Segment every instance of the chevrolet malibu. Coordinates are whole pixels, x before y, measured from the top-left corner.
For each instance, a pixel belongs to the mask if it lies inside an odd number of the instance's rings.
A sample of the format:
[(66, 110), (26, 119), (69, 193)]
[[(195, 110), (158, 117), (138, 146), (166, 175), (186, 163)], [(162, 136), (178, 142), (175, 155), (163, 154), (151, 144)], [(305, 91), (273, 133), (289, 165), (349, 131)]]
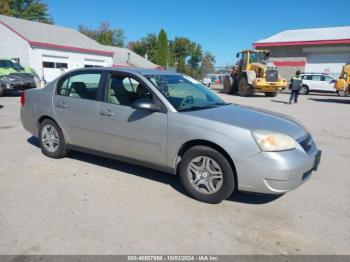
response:
[(298, 187), (310, 177), (312, 172), (317, 169), (321, 154), (311, 136), (304, 127), (293, 119), (259, 109), (226, 103), (212, 91), (195, 80), (187, 76), (172, 72), (134, 68), (128, 69), (102, 68), (104, 69), (80, 69), (66, 73), (42, 89), (26, 91), (21, 98), (21, 120), (25, 129), (38, 138), (42, 153), (51, 158), (62, 158), (72, 150), (83, 151), (164, 171), (178, 176), (189, 195), (198, 200), (210, 203), (217, 203), (225, 199), (236, 190), (272, 194), (283, 194)]

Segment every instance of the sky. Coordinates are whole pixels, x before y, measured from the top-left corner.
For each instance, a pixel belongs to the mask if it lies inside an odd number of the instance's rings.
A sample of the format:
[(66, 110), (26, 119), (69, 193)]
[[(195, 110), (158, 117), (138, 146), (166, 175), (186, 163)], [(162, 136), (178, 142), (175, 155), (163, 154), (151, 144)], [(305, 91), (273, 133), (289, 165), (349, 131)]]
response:
[(158, 33), (162, 28), (166, 30), (169, 39), (179, 36), (183, 36), (201, 44), (204, 51), (210, 51), (216, 57), (216, 66), (225, 66), (231, 64), (236, 60), (235, 55), (239, 50), (251, 48), (253, 42), (270, 36), (283, 30), (308, 28), (342, 26), (350, 26), (349, 0), (335, 0), (331, 1), (323, 0), (296, 0), (288, 1), (267, 0), (261, 1), (253, 0), (245, 1), (223, 0), (116, 0), (43, 0), (48, 4), (49, 12), (57, 25), (73, 28), (83, 25), (94, 28), (98, 27), (101, 21), (108, 21), (112, 27), (124, 29), (126, 38), (126, 43), (140, 39), (149, 33)]

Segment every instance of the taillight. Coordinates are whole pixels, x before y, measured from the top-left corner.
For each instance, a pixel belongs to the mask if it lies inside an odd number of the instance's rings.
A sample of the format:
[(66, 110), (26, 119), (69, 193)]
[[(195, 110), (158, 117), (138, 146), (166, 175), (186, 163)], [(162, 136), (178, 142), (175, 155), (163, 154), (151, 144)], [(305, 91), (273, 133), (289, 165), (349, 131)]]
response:
[(20, 98), (21, 106), (23, 107), (25, 104), (25, 92), (23, 92)]

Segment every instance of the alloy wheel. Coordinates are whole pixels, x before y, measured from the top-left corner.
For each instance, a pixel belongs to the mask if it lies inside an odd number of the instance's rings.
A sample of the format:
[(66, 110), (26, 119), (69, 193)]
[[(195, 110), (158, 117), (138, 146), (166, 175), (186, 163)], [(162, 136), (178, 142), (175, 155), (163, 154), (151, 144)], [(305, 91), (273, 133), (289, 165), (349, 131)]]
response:
[(187, 176), (190, 181), (193, 188), (202, 193), (207, 194), (213, 194), (220, 190), (222, 186), (223, 180), (223, 173), (220, 166), (213, 158), (206, 156), (198, 156), (191, 161), (188, 166), (187, 171)]
[(56, 129), (53, 125), (49, 124), (46, 124), (42, 129), (41, 134), (41, 138), (42, 144), (46, 150), (52, 153), (53, 153), (57, 151), (59, 147), (59, 137), (58, 133)]

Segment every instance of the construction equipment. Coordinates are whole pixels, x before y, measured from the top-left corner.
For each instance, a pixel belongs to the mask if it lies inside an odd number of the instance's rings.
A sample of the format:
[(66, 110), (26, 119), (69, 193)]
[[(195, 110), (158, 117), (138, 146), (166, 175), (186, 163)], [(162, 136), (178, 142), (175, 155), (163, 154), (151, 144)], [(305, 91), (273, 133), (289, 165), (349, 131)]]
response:
[(269, 50), (243, 50), (237, 54), (238, 61), (236, 65), (232, 70), (230, 76), (225, 78), (223, 92), (229, 94), (234, 94), (239, 93), (240, 96), (252, 96), (256, 93), (265, 93), (266, 96), (271, 97), (276, 96), (278, 91), (286, 88), (287, 84), (286, 80), (280, 77), (277, 68), (267, 62), (270, 52)]
[(336, 89), (339, 96), (348, 96), (350, 93), (350, 64), (347, 64), (343, 66), (342, 71), (340, 75), (338, 81), (337, 79), (334, 85), (335, 89)]

